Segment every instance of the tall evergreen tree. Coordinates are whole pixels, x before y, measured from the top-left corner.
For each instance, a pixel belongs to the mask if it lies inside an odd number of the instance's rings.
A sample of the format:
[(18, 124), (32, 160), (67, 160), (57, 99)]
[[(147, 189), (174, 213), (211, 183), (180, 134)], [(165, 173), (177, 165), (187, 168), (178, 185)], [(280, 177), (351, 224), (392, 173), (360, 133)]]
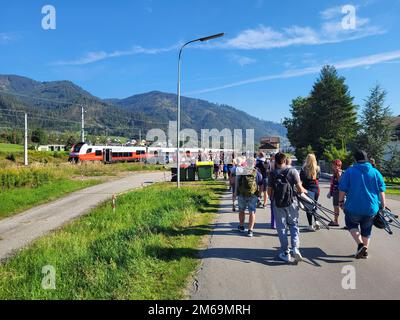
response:
[(394, 129), (392, 124), (393, 120), (392, 120), (390, 108), (385, 105), (386, 91), (384, 90), (378, 84), (371, 89), (369, 97), (365, 100), (365, 104), (361, 116), (361, 127), (357, 139), (357, 146), (365, 150), (369, 156), (375, 159), (378, 164), (382, 162), (385, 149), (391, 138)]
[(314, 149), (318, 157), (323, 156), (325, 149), (334, 147), (341, 150), (345, 150), (348, 142), (356, 135), (357, 129), (357, 120), (356, 107), (353, 103), (353, 99), (345, 82), (345, 78), (338, 76), (336, 69), (332, 66), (326, 66), (322, 68), (320, 76), (314, 85), (309, 97), (304, 99), (300, 97), (292, 101), (291, 110), (292, 117), (285, 119), (284, 124), (288, 130), (288, 137), (291, 143), (295, 148), (301, 150), (295, 155), (302, 154), (304, 150)]
[(331, 145), (340, 148), (346, 148), (348, 142), (356, 135), (357, 129), (357, 118), (356, 107), (353, 103), (353, 98), (350, 93), (348, 86), (345, 83), (345, 78), (338, 75), (337, 71), (334, 66), (327, 65), (322, 68), (320, 76), (314, 85), (309, 98), (311, 112), (309, 121), (313, 123), (313, 140), (311, 144), (314, 150), (316, 150), (318, 156), (322, 155), (326, 146)]

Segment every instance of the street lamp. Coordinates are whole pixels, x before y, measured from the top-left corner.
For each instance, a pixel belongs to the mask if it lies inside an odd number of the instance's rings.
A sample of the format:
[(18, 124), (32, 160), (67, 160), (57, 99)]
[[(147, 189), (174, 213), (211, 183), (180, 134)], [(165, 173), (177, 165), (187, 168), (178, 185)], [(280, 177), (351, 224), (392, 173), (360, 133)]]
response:
[(213, 35), (209, 36), (192, 40), (186, 43), (181, 47), (179, 52), (178, 67), (178, 74), (177, 97), (177, 186), (179, 189), (180, 185), (180, 156), (179, 158), (180, 152), (180, 121), (181, 123), (180, 116), (180, 102), (181, 88), (180, 84), (181, 76), (181, 59), (183, 48), (189, 44), (200, 41), (201, 42), (203, 42), (218, 38), (224, 36), (224, 33), (220, 33)]

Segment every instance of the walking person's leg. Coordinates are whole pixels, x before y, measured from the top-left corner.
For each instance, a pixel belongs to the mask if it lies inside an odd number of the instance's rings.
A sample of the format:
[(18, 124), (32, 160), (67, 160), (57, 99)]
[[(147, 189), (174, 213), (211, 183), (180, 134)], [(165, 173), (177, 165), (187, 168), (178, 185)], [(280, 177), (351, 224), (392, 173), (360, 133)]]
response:
[[(313, 215), (310, 212), (306, 211), (307, 218), (309, 226), (308, 230), (309, 229), (311, 231), (315, 231), (319, 229), (319, 225), (315, 222), (315, 226), (312, 221), (316, 219), (314, 218), (313, 220)], [(315, 200), (316, 196), (315, 192), (309, 191), (308, 190), (307, 195), (313, 200)]]
[(248, 200), (249, 218), (248, 230), (248, 234), (251, 238), (253, 235), (253, 231), (255, 223), (255, 217), (256, 209), (258, 198), (257, 196), (253, 195), (254, 196), (250, 196)]
[(245, 218), (246, 202), (243, 196), (239, 195), (238, 197), (239, 215), (239, 224), (238, 229), (240, 232), (244, 232), (245, 230), (244, 224), (245, 222)]
[(366, 217), (360, 222), (361, 236), (362, 242), (365, 248), (365, 253), (360, 257), (363, 258), (368, 258), (368, 248), (369, 248), (372, 231), (373, 224), (374, 220), (374, 217)]
[(339, 191), (335, 191), (333, 194), (332, 200), (334, 209), (334, 222), (329, 224), (331, 226), (339, 226), (339, 224), (338, 220), (340, 212), (339, 201)]
[(303, 258), (300, 252), (299, 247), (300, 249), (299, 229), (298, 224), (299, 216), (299, 212), (295, 204), (293, 203), (292, 205), (288, 207), (287, 225), (289, 226), (291, 239), (291, 244), (293, 255), (296, 261), (303, 261)]
[(281, 246), (278, 258), (286, 262), (292, 262), (292, 259), (290, 255), (289, 245), (288, 241), (287, 228), (286, 229), (287, 223), (287, 215), (286, 208), (280, 208), (274, 207), (274, 211), (276, 222), (276, 228)]
[[(357, 244), (357, 250), (355, 256), (356, 259), (359, 259), (364, 256), (366, 252), (368, 247), (365, 246), (363, 240), (359, 227), (360, 227), (363, 217), (358, 216), (349, 214), (350, 213), (345, 213), (345, 220), (346, 226), (354, 240)], [(369, 245), (369, 240), (366, 240), (367, 245)], [(371, 224), (371, 228), (372, 230), (372, 226)]]
[(275, 208), (275, 204), (273, 199), (270, 199), (271, 203), (271, 229), (276, 229), (275, 212), (274, 214)]

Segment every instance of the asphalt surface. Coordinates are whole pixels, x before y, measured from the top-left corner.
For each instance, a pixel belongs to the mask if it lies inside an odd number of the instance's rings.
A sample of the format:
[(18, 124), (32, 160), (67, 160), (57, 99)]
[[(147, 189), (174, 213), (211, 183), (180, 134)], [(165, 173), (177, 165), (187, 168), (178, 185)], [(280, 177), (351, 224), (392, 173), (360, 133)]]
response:
[[(279, 241), (276, 232), (270, 228), (270, 208), (258, 209), (254, 237), (250, 238), (236, 231), (238, 223), (237, 213), (232, 213), (230, 196), (228, 192), (224, 197), (207, 248), (202, 253), (202, 264), (192, 284), (190, 295), (192, 299), (225, 299), (229, 300), (244, 299), (400, 299), (400, 229), (394, 229), (394, 235), (389, 235), (385, 231), (374, 228), (372, 241), (369, 250), (369, 259), (354, 260), (356, 245), (348, 231), (338, 228), (313, 232), (306, 231), (307, 222), (305, 212), (300, 211), (300, 220), (301, 232), (300, 237), (302, 254), (305, 260), (297, 265), (289, 265), (277, 260)], [(320, 204), (332, 209), (331, 200), (327, 199), (328, 183), (322, 183)], [(400, 201), (392, 200), (387, 201), (392, 211), (400, 213)], [(344, 224), (342, 212), (340, 218), (341, 227)], [(355, 274), (351, 281), (347, 281), (351, 275)]]
[(165, 172), (151, 172), (147, 173), (137, 173), (131, 174), (123, 178), (84, 189), (70, 194), (60, 199), (54, 201), (50, 203), (35, 207), (20, 214), (4, 219), (0, 221), (0, 261), (12, 255), (15, 251), (24, 247), (36, 239), (74, 219), (86, 213), (104, 201), (109, 200), (115, 195), (156, 182), (163, 181), (170, 178), (170, 174)]

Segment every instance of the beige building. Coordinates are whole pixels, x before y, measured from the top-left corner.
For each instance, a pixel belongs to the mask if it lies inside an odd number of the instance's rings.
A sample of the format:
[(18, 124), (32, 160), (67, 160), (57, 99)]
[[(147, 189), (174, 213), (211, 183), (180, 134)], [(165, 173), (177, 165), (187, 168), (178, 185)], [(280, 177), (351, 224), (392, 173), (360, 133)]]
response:
[(280, 148), (280, 137), (264, 137), (260, 139), (260, 146), (259, 151), (263, 152), (267, 155), (279, 152)]

